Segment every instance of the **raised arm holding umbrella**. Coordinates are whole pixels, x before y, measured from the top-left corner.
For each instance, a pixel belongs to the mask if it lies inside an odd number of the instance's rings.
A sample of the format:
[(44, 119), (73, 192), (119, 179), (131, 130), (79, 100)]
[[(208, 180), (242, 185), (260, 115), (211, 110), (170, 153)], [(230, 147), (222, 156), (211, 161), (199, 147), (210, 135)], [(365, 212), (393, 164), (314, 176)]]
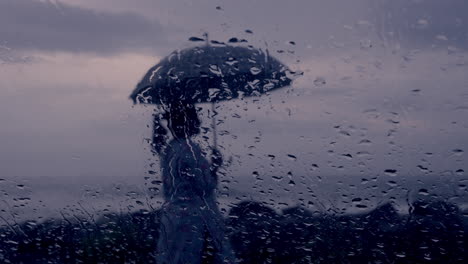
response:
[[(217, 149), (216, 136), (213, 137), (214, 142), (212, 159), (209, 163), (203, 155), (200, 147), (190, 139), (199, 132), (200, 123), (194, 104), (211, 102), (214, 110), (214, 103), (246, 96), (257, 96), (290, 84), (291, 80), (288, 76), (291, 72), (282, 64), (270, 55), (252, 47), (216, 46), (205, 45), (172, 53), (148, 71), (131, 95), (135, 103), (152, 104), (160, 105), (166, 112), (161, 116), (167, 120), (167, 126), (174, 140), (166, 144), (166, 132), (160, 121), (159, 115), (155, 115), (153, 144), (155, 150), (161, 157), (161, 165), (165, 203), (162, 210), (161, 229), (157, 252), (158, 263), (176, 264), (201, 263), (203, 251), (208, 241), (211, 241), (214, 252), (213, 263), (234, 263), (234, 258), (227, 240), (224, 235), (223, 219), (217, 206), (214, 191), (217, 185), (217, 171), (223, 161)], [(215, 122), (213, 122), (214, 135), (216, 135)]]

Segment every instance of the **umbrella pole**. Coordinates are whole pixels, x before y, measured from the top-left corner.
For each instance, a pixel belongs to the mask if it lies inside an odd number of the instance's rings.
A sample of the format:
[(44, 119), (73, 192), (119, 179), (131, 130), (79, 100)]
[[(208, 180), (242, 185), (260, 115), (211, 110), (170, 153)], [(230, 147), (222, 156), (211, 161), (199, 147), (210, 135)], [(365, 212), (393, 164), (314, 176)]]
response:
[(217, 136), (216, 125), (216, 121), (215, 116), (217, 115), (215, 109), (215, 102), (213, 102), (211, 103), (212, 117), (212, 121), (213, 139), (213, 148), (216, 149), (217, 149)]

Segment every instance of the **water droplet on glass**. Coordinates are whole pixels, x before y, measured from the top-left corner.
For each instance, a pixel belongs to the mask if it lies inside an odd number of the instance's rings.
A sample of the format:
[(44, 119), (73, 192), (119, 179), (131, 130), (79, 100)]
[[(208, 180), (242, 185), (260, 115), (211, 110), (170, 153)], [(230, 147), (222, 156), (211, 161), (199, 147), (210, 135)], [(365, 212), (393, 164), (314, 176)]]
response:
[(387, 184), (391, 187), (396, 187), (397, 186), (397, 182), (393, 181), (388, 181)]
[(216, 45), (223, 45), (221, 46), (227, 45), (223, 42), (222, 42), (215, 40), (210, 40), (210, 43)]
[(360, 141), (359, 144), (364, 145), (369, 145), (373, 143), (371, 141), (367, 139), (364, 139)]
[(367, 50), (371, 48), (372, 48), (372, 44), (371, 40), (367, 39), (363, 40), (361, 40), (360, 43), (360, 48), (363, 50)]
[(460, 156), (465, 152), (461, 149), (454, 149), (453, 152), (455, 155)]
[(283, 180), (283, 176), (272, 176), (272, 179), (279, 182), (279, 181)]
[(234, 59), (236, 58), (230, 57), (224, 62), (227, 64), (231, 66), (232, 66), (238, 63), (238, 60)]
[(421, 195), (425, 195), (425, 196), (429, 195), (429, 193), (427, 189), (421, 188), (423, 189), (419, 189), (418, 193)]
[(192, 37), (194, 36), (190, 37), (188, 40), (193, 42), (197, 42), (206, 41), (204, 39), (197, 37)]
[(321, 77), (317, 77), (314, 81), (314, 85), (319, 87), (325, 85), (326, 83), (326, 82), (325, 78)]
[(291, 154), (287, 154), (287, 156), (290, 160), (294, 161), (298, 159), (297, 158), (296, 156)]
[(397, 175), (397, 170), (393, 169), (387, 169), (383, 172), (389, 176), (392, 176), (393, 177)]
[(253, 66), (255, 67), (251, 67), (250, 70), (250, 71), (252, 75), (256, 75), (260, 73), (262, 70), (260, 68)]
[(222, 74), (221, 69), (217, 66), (219, 65), (212, 64), (208, 66), (210, 67), (209, 68), (210, 72), (211, 72), (216, 75), (218, 76), (222, 76)]

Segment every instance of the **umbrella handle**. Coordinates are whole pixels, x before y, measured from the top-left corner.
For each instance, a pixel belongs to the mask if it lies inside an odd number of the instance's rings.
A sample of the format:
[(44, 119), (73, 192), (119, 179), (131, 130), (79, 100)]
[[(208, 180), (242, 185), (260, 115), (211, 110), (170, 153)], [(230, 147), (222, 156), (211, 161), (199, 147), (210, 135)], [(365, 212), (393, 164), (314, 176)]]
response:
[(213, 148), (216, 149), (217, 149), (217, 139), (216, 122), (215, 118), (216, 114), (215, 107), (215, 102), (211, 102), (212, 118), (212, 122), (213, 140)]

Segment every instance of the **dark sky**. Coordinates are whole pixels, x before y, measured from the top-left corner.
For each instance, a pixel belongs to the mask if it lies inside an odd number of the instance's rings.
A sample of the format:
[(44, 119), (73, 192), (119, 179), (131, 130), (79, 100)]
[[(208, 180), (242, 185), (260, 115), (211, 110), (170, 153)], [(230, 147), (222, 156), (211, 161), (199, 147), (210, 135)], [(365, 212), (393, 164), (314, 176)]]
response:
[[(342, 180), (358, 185), (362, 178), (378, 177), (384, 183), (388, 180), (385, 169), (396, 169), (400, 180), (427, 175), (452, 175), (438, 180), (445, 182), (457, 182), (466, 177), (467, 123), (468, 106), (467, 57), (468, 5), (464, 0), (390, 1), (386, 0), (372, 1), (305, 0), (287, 1), (143, 0), (73, 0), (51, 1), (27, 0), (0, 0), (0, 177), (10, 183), (47, 181), (73, 184), (67, 188), (93, 182), (106, 186), (112, 177), (130, 185), (142, 184), (152, 158), (144, 140), (150, 133), (151, 108), (131, 105), (128, 95), (147, 69), (173, 50), (193, 46), (187, 39), (208, 32), (211, 39), (225, 41), (232, 37), (245, 38), (254, 46), (271, 50), (274, 55), (294, 69), (300, 69), (305, 73), (293, 86), (266, 97), (218, 104), (223, 122), (220, 126), (222, 153), (233, 161), (226, 173), (237, 182), (232, 188), (250, 193), (252, 185), (259, 184), (266, 188), (273, 186), (280, 194), (287, 181), (275, 183), (271, 180), (272, 173), (286, 175), (289, 171), (308, 182), (294, 186), (300, 191), (310, 185), (319, 186), (325, 196)], [(259, 171), (265, 178), (261, 184), (252, 178), (252, 171)], [(205, 110), (202, 114), (204, 124), (210, 123)], [(297, 156), (297, 160), (288, 159), (288, 153)], [(271, 153), (277, 157), (272, 168)], [(324, 79), (327, 83), (322, 86), (316, 79)], [(31, 189), (40, 193), (41, 187)]]

